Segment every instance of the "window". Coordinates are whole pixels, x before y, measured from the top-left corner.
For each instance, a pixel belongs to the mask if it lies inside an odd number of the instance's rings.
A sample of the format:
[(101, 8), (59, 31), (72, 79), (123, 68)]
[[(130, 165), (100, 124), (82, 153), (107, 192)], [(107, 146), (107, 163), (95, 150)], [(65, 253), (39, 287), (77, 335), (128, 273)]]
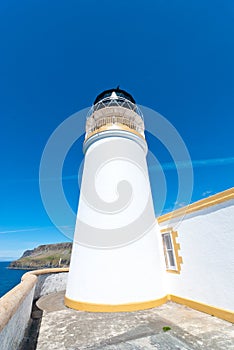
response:
[(179, 256), (180, 245), (176, 240), (178, 236), (178, 233), (171, 228), (169, 228), (161, 230), (165, 259), (167, 272), (176, 273), (176, 274), (180, 274), (181, 269), (181, 265), (183, 262), (183, 260), (181, 256)]
[(176, 264), (173, 247), (172, 245), (171, 234), (169, 233), (166, 233), (162, 234), (162, 235), (164, 247), (164, 251), (166, 264), (167, 269), (171, 269), (176, 270)]

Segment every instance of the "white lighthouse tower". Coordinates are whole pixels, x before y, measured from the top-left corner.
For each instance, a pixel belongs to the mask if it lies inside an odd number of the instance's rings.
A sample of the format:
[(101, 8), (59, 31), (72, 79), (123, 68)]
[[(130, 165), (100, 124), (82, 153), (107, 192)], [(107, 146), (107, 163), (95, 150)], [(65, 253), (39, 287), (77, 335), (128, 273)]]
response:
[(64, 305), (79, 310), (106, 312), (121, 311), (130, 311), (150, 308), (166, 302), (166, 293), (164, 289), (164, 277), (165, 265), (161, 237), (155, 217), (146, 161), (147, 147), (144, 132), (144, 123), (142, 114), (131, 95), (125, 91), (118, 88), (104, 91), (96, 99), (87, 117), (86, 126), (86, 134), (83, 148), (85, 156), (81, 188), (72, 254)]

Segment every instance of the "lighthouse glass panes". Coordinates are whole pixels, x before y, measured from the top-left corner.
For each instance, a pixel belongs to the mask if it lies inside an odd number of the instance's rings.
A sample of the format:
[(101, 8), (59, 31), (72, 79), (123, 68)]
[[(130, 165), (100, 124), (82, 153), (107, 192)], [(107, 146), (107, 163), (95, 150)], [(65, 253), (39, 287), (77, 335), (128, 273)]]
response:
[(165, 256), (166, 266), (168, 270), (176, 270), (176, 263), (173, 246), (171, 236), (170, 232), (162, 234), (163, 243), (164, 247), (164, 252)]
[(129, 99), (121, 96), (112, 94), (111, 96), (108, 96), (102, 99), (92, 106), (87, 116), (86, 127), (86, 139), (90, 137), (94, 132), (101, 131), (103, 126), (111, 128), (111, 126), (118, 127), (118, 125), (123, 125), (130, 129), (135, 131), (144, 137), (144, 124), (143, 117), (142, 113), (136, 104), (132, 103)]

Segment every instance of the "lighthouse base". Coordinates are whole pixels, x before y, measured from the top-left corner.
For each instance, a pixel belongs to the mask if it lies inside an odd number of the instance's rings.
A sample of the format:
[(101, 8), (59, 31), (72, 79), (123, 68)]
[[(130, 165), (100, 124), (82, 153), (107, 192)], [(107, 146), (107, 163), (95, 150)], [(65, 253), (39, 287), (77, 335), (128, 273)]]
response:
[(103, 304), (98, 304), (83, 302), (79, 302), (71, 299), (65, 296), (65, 297), (64, 301), (66, 306), (73, 309), (82, 311), (95, 312), (127, 312), (143, 310), (150, 309), (161, 305), (167, 302), (168, 301), (168, 297), (166, 296), (162, 298), (155, 300), (148, 301), (142, 302), (136, 303), (138, 302), (126, 304), (113, 305)]
[(137, 241), (123, 247), (116, 249), (98, 249), (83, 247), (74, 241), (65, 299), (65, 305), (71, 308), (78, 310), (98, 312), (131, 311), (147, 309), (161, 305), (167, 301), (165, 283), (165, 273), (161, 240), (161, 236), (158, 231), (158, 227), (156, 223), (151, 230)]

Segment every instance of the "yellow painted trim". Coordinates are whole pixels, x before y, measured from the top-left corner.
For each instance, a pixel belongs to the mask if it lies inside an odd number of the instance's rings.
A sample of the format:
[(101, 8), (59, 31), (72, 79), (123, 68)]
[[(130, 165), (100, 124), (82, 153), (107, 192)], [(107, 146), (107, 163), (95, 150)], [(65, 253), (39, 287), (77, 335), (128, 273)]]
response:
[(234, 312), (219, 308), (209, 305), (192, 300), (183, 298), (173, 295), (168, 295), (168, 300), (169, 300), (176, 303), (184, 305), (196, 310), (212, 315), (230, 322), (234, 323)]
[(122, 130), (130, 132), (140, 137), (144, 140), (145, 140), (144, 136), (135, 130), (123, 124), (119, 123), (114, 123), (116, 124), (110, 123), (107, 124), (99, 128), (88, 134), (85, 140), (86, 141), (92, 136), (101, 132), (109, 130)]
[(83, 302), (79, 302), (71, 299), (65, 296), (64, 302), (67, 307), (77, 310), (81, 311), (96, 312), (125, 312), (143, 310), (152, 308), (157, 307), (169, 301), (175, 302), (175, 303), (187, 306), (198, 311), (203, 312), (208, 314), (225, 320), (234, 323), (234, 312), (219, 308), (209, 305), (192, 300), (184, 298), (169, 294), (169, 295), (159, 299), (145, 302), (133, 303), (116, 305), (100, 304), (96, 304)]
[[(175, 270), (174, 270), (167, 268), (166, 271), (170, 273), (179, 274), (180, 274), (181, 270), (181, 264), (183, 264), (183, 260), (181, 256), (179, 255), (180, 245), (176, 240), (178, 236), (178, 232), (177, 231), (173, 231), (173, 229), (171, 226), (170, 228), (164, 229), (161, 230), (162, 235), (166, 233), (170, 233), (172, 238), (172, 242), (177, 269)], [(163, 241), (164, 254), (166, 262), (166, 265), (168, 265), (166, 248)]]
[(173, 242), (173, 246), (176, 260), (177, 270), (168, 270), (168, 272), (171, 272), (180, 274), (181, 269), (181, 265), (183, 262), (183, 260), (181, 256), (179, 256), (180, 245), (176, 240), (178, 236), (178, 232), (172, 230), (171, 233), (172, 238)]
[(168, 298), (166, 296), (162, 298), (155, 300), (143, 302), (133, 303), (115, 305), (109, 304), (98, 304), (83, 302), (79, 302), (71, 299), (65, 296), (64, 301), (66, 306), (73, 309), (82, 311), (97, 312), (125, 312), (143, 310), (153, 308), (161, 305), (167, 302)]
[(204, 209), (205, 209), (211, 206), (216, 205), (229, 200), (234, 199), (234, 187), (204, 199), (200, 200), (185, 207), (178, 209), (174, 211), (161, 216), (157, 218), (159, 224), (160, 223), (165, 222), (177, 217), (190, 214), (190, 213)]

